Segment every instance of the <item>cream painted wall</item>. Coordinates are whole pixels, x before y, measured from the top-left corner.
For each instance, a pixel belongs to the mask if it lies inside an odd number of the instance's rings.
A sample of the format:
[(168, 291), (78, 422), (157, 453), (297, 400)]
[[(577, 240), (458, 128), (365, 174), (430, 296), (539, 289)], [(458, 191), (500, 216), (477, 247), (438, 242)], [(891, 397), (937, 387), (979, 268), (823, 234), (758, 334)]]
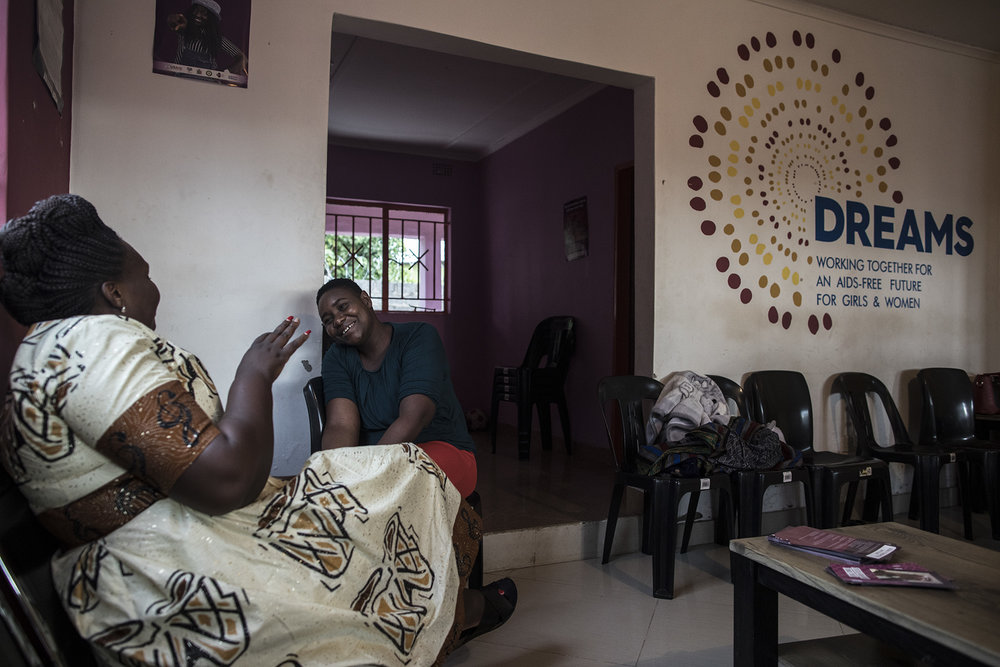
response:
[[(677, 100), (674, 110), (680, 121), (666, 124), (658, 145), (657, 165), (667, 176), (657, 195), (658, 233), (665, 229), (664, 220), (681, 220), (670, 243), (658, 237), (655, 368), (659, 371), (688, 367), (735, 376), (763, 368), (802, 369), (810, 383), (818, 449), (846, 447), (837, 401), (828, 398), (831, 376), (843, 370), (863, 370), (883, 378), (906, 414), (911, 380), (922, 366), (955, 366), (975, 372), (997, 364), (997, 352), (987, 347), (998, 304), (994, 287), (998, 203), (996, 169), (997, 62), (947, 50), (944, 45), (898, 31), (885, 31), (886, 36), (870, 35), (871, 25), (843, 21), (842, 25), (764, 8), (727, 28), (700, 68), (695, 82), (677, 83), (692, 94)], [(840, 275), (799, 264), (787, 264), (802, 274), (805, 305), (794, 313), (793, 326), (787, 331), (762, 319), (763, 304), (780, 303), (757, 291), (751, 304), (743, 306), (709, 268), (718, 256), (736, 257), (727, 250), (731, 239), (739, 238), (748, 246), (746, 234), (704, 236), (694, 223), (701, 218), (683, 205), (693, 195), (683, 174), (704, 174), (708, 169), (687, 159), (662, 161), (670, 153), (704, 158), (705, 151), (684, 150), (687, 137), (696, 132), (689, 119), (700, 113), (714, 123), (720, 104), (704, 91), (718, 66), (728, 67), (732, 76), (748, 70), (763, 84), (765, 72), (753, 62), (741, 66), (734, 47), (770, 30), (788, 47), (792, 28), (812, 32), (818, 38), (815, 53), (826, 57), (833, 47), (842, 51), (841, 78), (829, 76), (826, 95), (777, 95), (772, 99), (791, 103), (792, 96), (826, 104), (821, 120), (834, 106), (825, 101), (833, 94), (854, 105), (859, 97), (853, 74), (861, 72), (878, 93), (867, 105), (876, 120), (887, 115), (900, 142), (893, 152), (903, 160), (899, 170), (889, 174), (890, 192), (898, 187), (907, 196), (897, 210), (897, 233), (904, 208), (933, 212), (938, 220), (948, 213), (973, 219), (976, 248), (970, 257), (947, 256), (937, 248), (932, 254), (859, 248), (840, 243), (812, 243), (811, 254), (931, 263), (935, 277), (923, 281), (920, 310), (831, 309), (835, 327), (811, 336), (801, 324), (810, 312), (823, 312), (809, 305), (819, 274)], [(889, 196), (865, 187), (864, 204), (894, 206)], [(729, 204), (708, 209), (718, 223), (737, 222)], [(752, 251), (750, 269), (743, 272), (744, 284), (767, 272)], [(676, 323), (679, 314), (694, 318), (698, 338)], [(841, 82), (851, 85), (854, 102), (840, 94)], [(841, 202), (858, 197), (826, 193)], [(806, 149), (785, 146), (785, 155)], [(776, 53), (802, 53), (789, 47)], [(800, 58), (798, 77), (806, 73)], [(767, 109), (769, 96), (759, 90)], [(730, 185), (724, 194), (740, 191)]]
[[(248, 89), (229, 89), (150, 73), (154, 0), (104, 0), (77, 4), (71, 189), (93, 200), (102, 216), (148, 258), (163, 295), (158, 321), (163, 334), (200, 355), (225, 393), (246, 344), (289, 314), (300, 315), (304, 327), (319, 331), (311, 296), (322, 277), (319, 253), (323, 230), (330, 31), (333, 12), (437, 32), (517, 50), (655, 78), (652, 138), (637, 145), (639, 219), (655, 215), (655, 275), (639, 278), (656, 291), (651, 331), (640, 330), (641, 339), (652, 340), (651, 366), (658, 375), (685, 368), (740, 377), (747, 371), (769, 367), (798, 368), (807, 373), (817, 414), (817, 439), (835, 441), (841, 437), (824, 399), (832, 372), (848, 368), (868, 370), (883, 378), (898, 397), (917, 367), (948, 364), (974, 371), (999, 365), (988, 332), (996, 328), (997, 167), (998, 65), (918, 38), (905, 41), (828, 13), (810, 16), (791, 1), (777, 7), (746, 0), (639, 0), (625, 4), (603, 0), (408, 1), (318, 0), (253, 0)], [(720, 65), (739, 70), (736, 46), (771, 30), (786, 40), (793, 29), (815, 33), (823, 49), (838, 47), (848, 68), (866, 72), (901, 141), (903, 165), (895, 177), (907, 195), (904, 207), (967, 216), (975, 220), (976, 251), (968, 258), (934, 256), (935, 281), (920, 310), (891, 317), (837, 312), (833, 330), (813, 335), (798, 325), (787, 331), (766, 321), (759, 298), (742, 306), (714, 267), (721, 241), (698, 231), (702, 215), (690, 210), (688, 176), (704, 172), (704, 153), (688, 147), (693, 115), (718, 113), (704, 86)], [(277, 473), (292, 471), (306, 457), (307, 430), (300, 392), (305, 379), (320, 367), (318, 335), (291, 362), (276, 385)], [(642, 117), (646, 89), (637, 98), (639, 124)]]

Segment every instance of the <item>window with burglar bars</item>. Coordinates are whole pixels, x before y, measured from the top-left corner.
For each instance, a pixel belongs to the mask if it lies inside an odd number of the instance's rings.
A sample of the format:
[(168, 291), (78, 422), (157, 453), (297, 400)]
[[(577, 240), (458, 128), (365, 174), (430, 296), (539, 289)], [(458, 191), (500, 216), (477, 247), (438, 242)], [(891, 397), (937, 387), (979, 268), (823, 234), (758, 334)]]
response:
[(375, 309), (381, 311), (449, 312), (450, 292), (448, 277), (447, 247), (450, 233), (450, 208), (328, 198), (326, 208), (325, 265), (326, 279), (347, 278), (354, 280), (371, 296)]

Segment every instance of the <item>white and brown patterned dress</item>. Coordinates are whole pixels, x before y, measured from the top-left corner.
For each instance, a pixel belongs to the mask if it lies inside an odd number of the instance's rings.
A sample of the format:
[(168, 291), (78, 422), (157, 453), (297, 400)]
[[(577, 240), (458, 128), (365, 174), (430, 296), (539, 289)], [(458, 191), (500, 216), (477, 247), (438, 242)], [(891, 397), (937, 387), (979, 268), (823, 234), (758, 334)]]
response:
[(461, 595), (482, 526), (436, 465), (418, 448), (407, 444), (340, 449), (313, 455), (299, 474), (290, 480), (271, 479), (258, 501), (222, 516), (209, 516), (169, 499), (169, 491), (182, 472), (216, 436), (221, 407), (215, 387), (197, 359), (164, 340), (138, 322), (113, 314), (43, 322), (31, 328), (14, 358), (1, 458), (43, 524), (67, 546), (52, 562), (53, 578), (69, 615), (103, 661), (133, 665), (425, 665), (437, 662), (459, 632), (454, 620), (461, 615)]

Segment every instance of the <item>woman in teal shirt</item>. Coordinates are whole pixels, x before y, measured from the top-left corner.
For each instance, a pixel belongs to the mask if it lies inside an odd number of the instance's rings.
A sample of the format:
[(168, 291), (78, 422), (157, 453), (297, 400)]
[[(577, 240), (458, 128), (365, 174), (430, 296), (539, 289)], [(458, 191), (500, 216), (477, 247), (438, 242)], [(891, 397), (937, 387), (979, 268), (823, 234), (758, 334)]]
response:
[(463, 412), (453, 388), (443, 345), (436, 330), (426, 322), (389, 323), (378, 320), (370, 297), (353, 280), (333, 278), (317, 292), (317, 305), (323, 326), (334, 343), (324, 356), (322, 372), (327, 416), (323, 437), (323, 449), (349, 446), (413, 442), (423, 449), (439, 466), (465, 498), (475, 489), (477, 475), (474, 444), (467, 430)]

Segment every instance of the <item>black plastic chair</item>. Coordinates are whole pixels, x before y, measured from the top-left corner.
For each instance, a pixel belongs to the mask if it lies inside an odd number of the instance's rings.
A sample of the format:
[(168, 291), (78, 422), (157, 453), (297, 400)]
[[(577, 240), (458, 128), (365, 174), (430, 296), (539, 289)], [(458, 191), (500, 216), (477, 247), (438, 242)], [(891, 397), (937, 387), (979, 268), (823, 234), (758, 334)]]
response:
[[(978, 484), (990, 516), (992, 538), (1000, 540), (1000, 444), (976, 438), (972, 381), (964, 370), (952, 368), (925, 368), (917, 372), (923, 393), (923, 410), (921, 424), (921, 443), (951, 447), (958, 447), (965, 451), (970, 469), (968, 491), (965, 495), (963, 505), (972, 509), (973, 490)], [(971, 519), (966, 518), (965, 539), (972, 539)]]
[[(881, 459), (814, 450), (813, 445), (813, 424), (811, 400), (807, 382), (802, 374), (796, 371), (778, 370), (752, 372), (743, 385), (751, 418), (762, 423), (774, 421), (783, 433), (788, 444), (803, 454), (803, 460), (812, 477), (814, 505), (818, 510), (817, 527), (832, 528), (838, 525), (841, 489), (846, 485), (865, 480), (876, 483), (881, 494), (880, 499), (884, 521), (891, 521), (893, 517), (890, 477), (887, 464)], [(842, 523), (849, 523), (852, 505), (844, 503)], [(877, 517), (869, 514), (864, 520), (872, 520)], [(870, 484), (866, 492), (872, 493)]]
[[(766, 490), (772, 486), (793, 483), (802, 484), (805, 501), (806, 525), (815, 525), (815, 513), (812, 481), (809, 471), (804, 467), (780, 470), (744, 470), (731, 473), (732, 481), (736, 491), (736, 500), (737, 531), (739, 537), (759, 536), (762, 532), (763, 516), (763, 500)], [(731, 409), (735, 408), (737, 415), (749, 416), (745, 394), (742, 387), (732, 379), (717, 375), (708, 375), (720, 387)]]
[(522, 364), (517, 367), (498, 367), (494, 368), (490, 421), (492, 453), (496, 453), (496, 436), (499, 405), (503, 400), (517, 404), (518, 455), (521, 460), (529, 458), (532, 414), (532, 405), (538, 412), (543, 450), (551, 450), (552, 435), (550, 407), (553, 403), (557, 406), (567, 453), (571, 452), (572, 441), (569, 414), (564, 389), (569, 362), (575, 349), (575, 319), (570, 316), (554, 316), (542, 320), (535, 328)]
[[(326, 419), (326, 405), (322, 377), (316, 376), (307, 381), (303, 388), (303, 392), (310, 426), (310, 450), (312, 454), (322, 450), (322, 435)], [(469, 577), (469, 588), (481, 588), (483, 584), (483, 540), (480, 536), (478, 554)], [(481, 496), (474, 490), (466, 499), (479, 516), (483, 517)]]
[(726, 399), (730, 414), (735, 415), (748, 415), (747, 410), (744, 393), (742, 387), (735, 381), (727, 377), (719, 375), (708, 375), (709, 378), (713, 380), (720, 389)]
[(322, 449), (322, 434), (324, 429), (326, 416), (326, 404), (322, 376), (317, 376), (308, 380), (303, 389), (310, 430), (310, 453), (316, 453)]
[(97, 664), (88, 643), (81, 638), (64, 611), (51, 577), (50, 560), (59, 547), (56, 541), (39, 523), (11, 478), (0, 467), (0, 595), (0, 614), (4, 627), (13, 643), (4, 650), (3, 661), (4, 665), (31, 665), (89, 667)]
[(684, 478), (663, 474), (652, 476), (639, 472), (637, 464), (639, 446), (645, 443), (645, 426), (648, 408), (660, 394), (663, 385), (654, 379), (640, 376), (611, 376), (599, 381), (598, 396), (616, 466), (616, 475), (610, 504), (604, 541), (602, 564), (609, 563), (621, 503), (626, 486), (643, 491), (642, 552), (652, 555), (653, 597), (672, 599), (674, 594), (674, 565), (677, 536), (676, 525), (678, 504), (684, 493), (691, 493), (680, 552), (686, 553), (697, 500), (697, 491), (717, 489), (720, 493), (719, 513), (715, 518), (715, 542), (724, 545), (732, 533), (733, 502), (729, 475), (719, 472), (704, 478)]
[[(862, 372), (847, 372), (835, 376), (830, 393), (843, 397), (848, 418), (854, 434), (857, 456), (873, 456), (887, 462), (895, 462), (914, 467), (914, 473), (909, 512), (909, 519), (916, 519), (919, 513), (921, 530), (939, 533), (940, 473), (945, 464), (958, 462), (962, 489), (968, 489), (966, 453), (958, 448), (942, 445), (914, 445), (895, 403), (887, 388), (878, 378)], [(873, 416), (869, 401), (870, 396), (880, 402), (891, 432), (891, 442), (882, 445), (876, 438)], [(963, 510), (968, 524), (968, 506), (963, 502)], [(848, 505), (853, 499), (853, 493), (848, 493)]]

